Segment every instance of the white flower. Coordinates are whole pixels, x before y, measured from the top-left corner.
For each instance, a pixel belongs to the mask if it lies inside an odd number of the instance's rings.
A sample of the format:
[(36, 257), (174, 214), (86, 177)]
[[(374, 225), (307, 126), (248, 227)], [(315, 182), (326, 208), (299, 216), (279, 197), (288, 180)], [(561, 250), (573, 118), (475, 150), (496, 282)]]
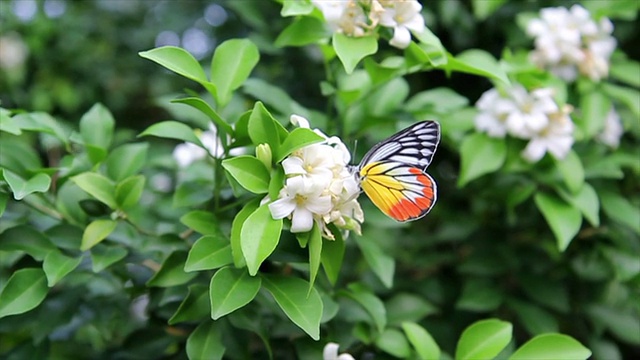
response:
[(618, 114), (613, 107), (608, 113), (605, 120), (605, 126), (603, 131), (596, 136), (596, 139), (612, 148), (617, 148), (619, 145), (621, 137), (624, 131), (620, 118)]
[[(364, 221), (363, 214), (357, 199), (360, 190), (359, 185), (349, 168), (350, 154), (342, 141), (336, 137), (328, 137), (317, 129), (313, 130), (326, 140), (319, 143), (309, 145), (295, 151), (281, 162), (287, 179), (284, 187), (275, 201), (269, 205), (270, 210), (274, 219), (278, 219), (291, 216), (292, 223), (291, 232), (302, 232), (309, 231), (313, 226), (313, 221), (317, 223), (324, 237), (334, 240), (334, 236), (327, 225), (334, 224), (338, 227), (347, 230), (360, 231), (360, 223)], [(293, 114), (290, 119), (291, 123), (305, 128), (309, 127), (308, 119)]]
[(367, 18), (362, 7), (354, 0), (312, 0), (312, 3), (322, 12), (325, 19), (332, 31), (342, 33), (349, 36), (360, 37), (366, 34), (368, 30)]
[(531, 60), (538, 66), (549, 69), (552, 73), (567, 81), (575, 80), (579, 71), (593, 80), (597, 81), (608, 74), (609, 64), (609, 59), (616, 46), (616, 40), (611, 36), (613, 26), (609, 19), (603, 18), (598, 24), (593, 20), (588, 11), (581, 6), (577, 4), (568, 9), (562, 7), (552, 8), (545, 8), (540, 11), (540, 18), (531, 20), (527, 26), (527, 34), (535, 38), (535, 49), (531, 54)]
[(14, 32), (12, 32), (0, 37), (0, 68), (8, 71), (19, 67), (23, 65), (29, 53), (29, 50), (19, 34)]
[(425, 28), (425, 22), (423, 17), (420, 12), (423, 6), (416, 0), (400, 0), (396, 1), (388, 1), (384, 3), (390, 5), (379, 17), (379, 24), (386, 27), (391, 27), (395, 30), (393, 37), (390, 41), (390, 45), (402, 49), (406, 48), (411, 43), (411, 35), (410, 30), (419, 33), (423, 32)]
[(349, 354), (345, 353), (338, 355), (339, 345), (335, 343), (330, 342), (325, 345), (323, 352), (323, 360), (355, 360), (353, 356)]
[(547, 126), (532, 137), (522, 154), (525, 159), (531, 162), (537, 162), (548, 152), (558, 159), (564, 159), (574, 143), (573, 134), (574, 125), (569, 115), (571, 108), (567, 106), (563, 109), (549, 116), (549, 121)]
[(496, 89), (490, 89), (481, 96), (475, 106), (481, 111), (475, 117), (476, 129), (493, 137), (504, 137), (507, 133), (513, 136), (526, 139), (530, 138), (547, 126), (549, 115), (558, 111), (558, 107), (552, 97), (553, 91), (548, 88), (537, 89), (529, 93), (520, 84), (505, 90), (503, 95)]
[(291, 215), (291, 232), (295, 233), (309, 231), (313, 228), (314, 214), (322, 215), (329, 212), (332, 206), (330, 195), (323, 195), (324, 190), (321, 186), (300, 176), (296, 176), (286, 180), (286, 184), (280, 193), (279, 199), (268, 205), (274, 219), (281, 219)]

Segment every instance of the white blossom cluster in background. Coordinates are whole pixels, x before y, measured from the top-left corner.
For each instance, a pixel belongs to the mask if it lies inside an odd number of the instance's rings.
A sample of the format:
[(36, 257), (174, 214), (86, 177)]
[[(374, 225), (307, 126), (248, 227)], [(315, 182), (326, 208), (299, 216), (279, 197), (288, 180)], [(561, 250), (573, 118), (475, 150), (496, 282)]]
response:
[(602, 143), (612, 148), (616, 148), (619, 146), (620, 140), (624, 130), (620, 117), (616, 111), (613, 106), (605, 118), (604, 130), (596, 135), (596, 139)]
[(559, 107), (553, 98), (553, 90), (549, 88), (536, 89), (530, 93), (520, 84), (503, 91), (493, 88), (484, 93), (476, 103), (479, 112), (475, 119), (476, 129), (481, 132), (485, 132), (492, 137), (505, 137), (507, 134), (519, 138), (529, 140), (528, 144), (521, 154), (529, 162), (537, 162), (548, 152), (558, 159), (563, 159), (570, 150), (574, 142), (573, 135), (574, 125), (569, 115), (571, 111), (571, 106)]
[(29, 54), (29, 50), (19, 34), (14, 32), (12, 32), (7, 34), (0, 36), (0, 68), (6, 71), (10, 71), (20, 67), (24, 64)]
[[(324, 237), (334, 239), (333, 233), (326, 226), (331, 223), (342, 229), (353, 230), (360, 234), (360, 225), (364, 220), (363, 213), (357, 199), (360, 190), (359, 185), (348, 167), (350, 155), (346, 147), (338, 137), (328, 137), (316, 128), (314, 131), (326, 139), (322, 142), (306, 146), (294, 152), (281, 162), (283, 166), (286, 177), (285, 185), (280, 192), (277, 200), (268, 205), (274, 219), (291, 218), (291, 232), (296, 233), (305, 232), (312, 229), (314, 222), (318, 224)], [(310, 128), (307, 119), (293, 114), (290, 119), (293, 124), (303, 128)]]
[[(184, 143), (176, 146), (173, 152), (173, 156), (179, 166), (183, 168), (198, 160), (204, 159), (208, 154), (213, 157), (218, 158), (222, 157), (224, 155), (224, 151), (220, 143), (220, 139), (217, 135), (217, 130), (212, 124), (209, 129), (203, 132), (198, 136), (205, 149), (192, 143)], [(229, 154), (234, 156), (243, 155), (247, 149), (241, 148), (230, 149)]]
[(323, 352), (323, 360), (356, 360), (353, 356), (347, 353), (338, 354), (339, 344), (330, 342), (325, 345)]
[(563, 7), (545, 8), (540, 11), (540, 17), (530, 21), (527, 26), (527, 34), (535, 38), (535, 49), (531, 54), (531, 59), (536, 65), (549, 70), (557, 76), (567, 81), (574, 81), (579, 73), (586, 76), (595, 81), (607, 76), (609, 71), (609, 59), (616, 46), (616, 40), (612, 37), (613, 25), (608, 18), (601, 18), (598, 23), (594, 20), (586, 9), (577, 4), (568, 9)]
[(409, 45), (411, 40), (411, 32), (420, 33), (425, 30), (425, 22), (421, 13), (422, 5), (416, 0), (312, 0), (312, 2), (323, 14), (332, 31), (355, 37), (361, 37), (369, 34), (378, 26), (393, 28), (394, 34), (389, 45), (403, 49)]

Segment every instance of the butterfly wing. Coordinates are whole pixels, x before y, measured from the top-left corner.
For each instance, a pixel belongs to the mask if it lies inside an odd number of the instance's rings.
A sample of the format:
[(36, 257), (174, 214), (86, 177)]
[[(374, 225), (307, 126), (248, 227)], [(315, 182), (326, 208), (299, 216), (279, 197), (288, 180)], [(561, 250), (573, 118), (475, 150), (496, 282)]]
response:
[(393, 219), (403, 222), (419, 219), (427, 214), (435, 203), (437, 195), (437, 187), (435, 182), (424, 170), (431, 162), (440, 138), (439, 123), (432, 121), (425, 121), (416, 124), (400, 132), (378, 144), (366, 154), (359, 167), (362, 188), (376, 206)]

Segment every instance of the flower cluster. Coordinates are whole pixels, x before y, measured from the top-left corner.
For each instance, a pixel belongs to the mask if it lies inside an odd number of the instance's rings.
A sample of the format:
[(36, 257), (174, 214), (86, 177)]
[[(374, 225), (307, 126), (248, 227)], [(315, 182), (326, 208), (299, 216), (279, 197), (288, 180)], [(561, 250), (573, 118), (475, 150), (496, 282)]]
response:
[(407, 47), (412, 39), (410, 31), (421, 33), (425, 28), (425, 21), (420, 12), (422, 8), (421, 4), (416, 0), (312, 0), (313, 4), (322, 12), (325, 19), (333, 31), (356, 37), (364, 36), (374, 31), (378, 25), (394, 29), (394, 34), (389, 45), (403, 49)]
[[(281, 189), (277, 200), (268, 205), (274, 219), (291, 217), (291, 232), (297, 233), (311, 230), (315, 221), (321, 229), (323, 236), (330, 239), (334, 238), (326, 224), (333, 224), (342, 229), (353, 230), (360, 234), (360, 224), (364, 221), (362, 209), (357, 201), (357, 197), (360, 191), (359, 185), (349, 168), (350, 155), (346, 147), (338, 137), (328, 137), (316, 128), (315, 132), (326, 139), (322, 142), (306, 146), (294, 152), (282, 162), (286, 178), (285, 186)], [(296, 115), (291, 115), (291, 122), (295, 125), (305, 128), (309, 128), (309, 124), (306, 119)]]
[(355, 358), (351, 355), (347, 353), (338, 354), (339, 344), (330, 342), (325, 345), (323, 352), (323, 360), (354, 360)]
[(571, 106), (559, 107), (553, 99), (553, 90), (548, 88), (537, 89), (529, 93), (523, 86), (517, 85), (507, 91), (502, 92), (495, 88), (489, 90), (482, 95), (475, 105), (480, 110), (475, 119), (476, 129), (481, 132), (485, 132), (492, 137), (504, 137), (508, 134), (515, 137), (530, 140), (522, 155), (525, 159), (531, 162), (537, 162), (548, 152), (558, 159), (564, 158), (573, 145), (573, 133), (574, 125), (569, 115), (571, 111)]
[(532, 62), (541, 67), (549, 69), (554, 74), (567, 81), (572, 81), (576, 79), (578, 72), (596, 81), (608, 75), (609, 67), (609, 59), (616, 46), (616, 40), (611, 36), (614, 26), (608, 18), (602, 18), (597, 24), (591, 17), (588, 11), (579, 5), (574, 5), (569, 9), (562, 7), (541, 9), (540, 17), (530, 21), (527, 26), (527, 34), (535, 38), (535, 49), (531, 55)]

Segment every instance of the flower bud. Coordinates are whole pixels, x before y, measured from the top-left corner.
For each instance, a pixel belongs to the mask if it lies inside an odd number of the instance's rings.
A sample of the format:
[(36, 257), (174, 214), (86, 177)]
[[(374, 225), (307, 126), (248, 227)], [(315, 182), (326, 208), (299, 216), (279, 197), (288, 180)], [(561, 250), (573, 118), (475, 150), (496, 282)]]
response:
[(270, 147), (269, 144), (265, 143), (263, 144), (259, 144), (256, 149), (256, 157), (264, 164), (267, 169), (271, 169), (272, 159), (272, 152)]

